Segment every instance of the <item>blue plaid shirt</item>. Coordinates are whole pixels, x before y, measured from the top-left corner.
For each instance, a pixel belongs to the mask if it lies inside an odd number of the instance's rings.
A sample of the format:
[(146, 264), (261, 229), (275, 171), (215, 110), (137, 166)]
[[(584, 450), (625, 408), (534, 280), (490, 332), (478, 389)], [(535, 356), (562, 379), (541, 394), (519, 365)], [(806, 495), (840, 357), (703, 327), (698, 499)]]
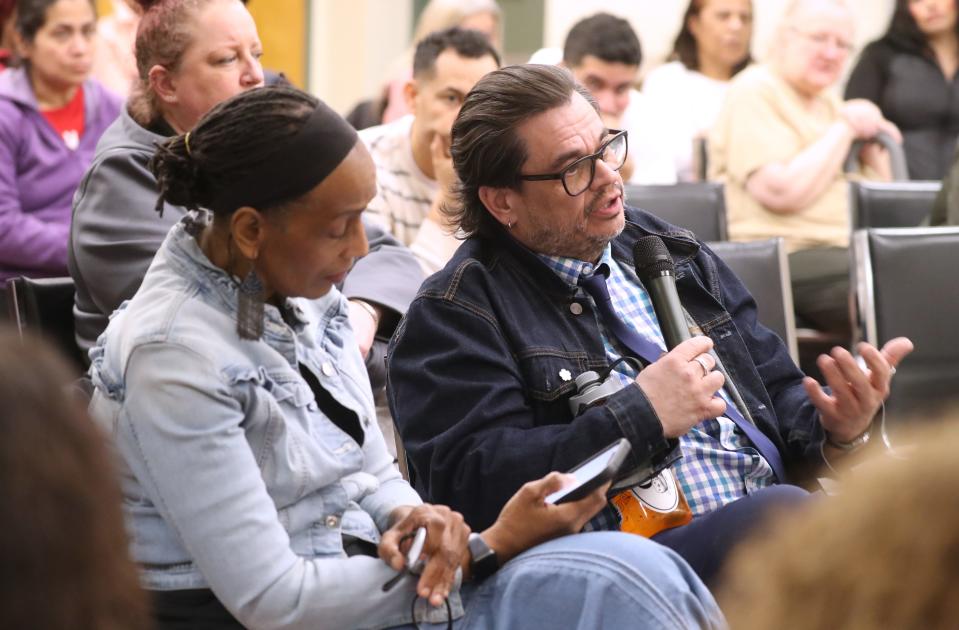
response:
[[(775, 476), (769, 464), (749, 442), (732, 420), (723, 416), (704, 420), (679, 439), (683, 457), (674, 464), (673, 468), (694, 516), (705, 514), (772, 483)], [(634, 331), (656, 344), (665, 352), (666, 347), (651, 300), (633, 270), (619, 265), (612, 257), (608, 244), (598, 264), (594, 264), (569, 258), (540, 255), (541, 259), (568, 284), (578, 287), (581, 279), (592, 275), (599, 266), (605, 264), (609, 269), (607, 285), (615, 313)], [(630, 354), (605, 327), (597, 311), (597, 317), (607, 357), (611, 363), (619, 358)], [(593, 519), (588, 529), (619, 529), (619, 516), (610, 506)], [(629, 363), (621, 362), (613, 372), (626, 386), (634, 380), (639, 372)], [(733, 404), (724, 390), (719, 393), (729, 406)]]

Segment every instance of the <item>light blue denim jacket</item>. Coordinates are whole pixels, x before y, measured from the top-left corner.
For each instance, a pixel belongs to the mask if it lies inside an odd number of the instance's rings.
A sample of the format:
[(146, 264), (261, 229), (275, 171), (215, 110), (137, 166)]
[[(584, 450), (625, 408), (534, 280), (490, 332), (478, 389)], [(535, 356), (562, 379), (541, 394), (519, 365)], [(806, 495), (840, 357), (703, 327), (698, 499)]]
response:
[[(237, 284), (204, 256), (192, 234), (200, 220), (190, 215), (171, 230), (134, 298), (119, 308), (91, 354), (91, 374), (96, 390), (90, 407), (95, 418), (113, 436), (119, 455), (125, 511), (132, 540), (132, 554), (141, 566), (144, 587), (157, 590), (210, 588), (241, 623), (254, 628), (378, 628), (407, 623), (415, 582), (408, 578), (387, 594), (380, 589), (395, 573), (378, 558), (344, 556), (343, 534), (376, 543), (394, 507), (420, 503), (419, 497), (396, 471), (377, 424), (365, 368), (348, 322), (346, 301), (335, 289), (319, 300), (288, 299), (286, 324), (277, 308), (267, 305), (263, 340), (241, 341), (236, 332)], [(358, 414), (365, 435), (362, 447), (320, 412), (311, 389), (298, 371), (298, 363), (307, 366), (336, 401)], [(458, 597), (450, 597), (457, 617), (463, 612)]]

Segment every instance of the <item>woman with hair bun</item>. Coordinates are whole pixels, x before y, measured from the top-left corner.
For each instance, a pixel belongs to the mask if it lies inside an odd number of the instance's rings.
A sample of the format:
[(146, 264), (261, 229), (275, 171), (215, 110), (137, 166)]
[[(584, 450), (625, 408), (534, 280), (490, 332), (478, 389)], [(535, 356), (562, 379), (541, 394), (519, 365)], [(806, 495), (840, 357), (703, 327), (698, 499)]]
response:
[[(89, 350), (106, 327), (110, 314), (125, 300), (133, 296), (165, 235), (187, 210), (183, 206), (168, 203), (155, 213), (157, 182), (147, 165), (156, 144), (191, 129), (208, 110), (229, 97), (265, 85), (260, 60), (263, 50), (253, 19), (241, 0), (140, 0), (143, 12), (136, 40), (137, 81), (119, 119), (108, 129), (75, 200), (70, 243), (70, 272), (76, 283), (75, 319), (77, 340), (82, 350)], [(421, 283), (423, 276), (413, 256), (381, 230), (370, 229), (375, 251), (357, 267), (343, 288), (350, 299), (351, 315), (362, 351), (369, 357), (374, 373), (383, 373), (382, 359), (386, 352), (370, 351), (376, 334), (387, 339)], [(250, 173), (252, 181), (266, 183), (258, 173)]]
[[(605, 485), (577, 501), (552, 506), (543, 499), (569, 480), (556, 472), (521, 488), (491, 528), (473, 536), (460, 515), (443, 506), (425, 505), (395, 469), (373, 415), (373, 398), (348, 319), (346, 300), (335, 287), (368, 248), (360, 216), (376, 190), (373, 160), (351, 126), (323, 103), (298, 90), (278, 88), (245, 92), (215, 107), (192, 131), (163, 143), (152, 163), (162, 202), (212, 213), (190, 213), (168, 234), (136, 295), (115, 314), (92, 354), (93, 414), (114, 438), (119, 456), (133, 552), (152, 596), (158, 628), (375, 628), (408, 627), (413, 619), (463, 628), (524, 627), (563, 628), (625, 627), (639, 618), (663, 628), (718, 627), (722, 619), (708, 591), (677, 555), (643, 538), (613, 531), (561, 537), (578, 531), (605, 503)], [(421, 575), (406, 573), (410, 541), (421, 527), (426, 532)]]
[(92, 161), (97, 141), (117, 115), (120, 107), (119, 100), (90, 77), (96, 34), (96, 15), (93, 0), (19, 0), (16, 5), (15, 38), (22, 67), (9, 69), (0, 73), (0, 287), (11, 278), (23, 275), (33, 277), (61, 276), (66, 274), (71, 202), (84, 171)]

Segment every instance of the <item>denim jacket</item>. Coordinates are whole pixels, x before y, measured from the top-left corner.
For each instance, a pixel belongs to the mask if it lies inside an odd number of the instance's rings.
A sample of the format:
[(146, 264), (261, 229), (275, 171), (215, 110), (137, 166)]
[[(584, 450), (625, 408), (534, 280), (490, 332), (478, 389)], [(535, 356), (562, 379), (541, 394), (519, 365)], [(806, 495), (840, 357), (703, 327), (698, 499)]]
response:
[[(553, 471), (566, 471), (622, 436), (631, 442), (629, 469), (660, 468), (669, 460), (674, 442), (665, 438), (660, 421), (641, 389), (634, 384), (615, 393), (602, 404), (573, 417), (568, 404), (577, 374), (607, 366), (598, 320), (590, 299), (582, 289), (566, 284), (533, 253), (513, 240), (505, 230), (467, 240), (444, 270), (427, 280), (395, 334), (388, 354), (390, 404), (414, 471), (417, 489), (429, 500), (444, 503), (462, 512), (473, 529), (488, 527), (508, 498), (524, 483)], [(677, 289), (684, 307), (715, 344), (715, 348), (759, 428), (777, 445), (788, 466), (821, 461), (819, 445), (824, 436), (816, 411), (802, 388), (802, 376), (779, 337), (756, 321), (756, 303), (730, 269), (688, 231), (670, 225), (643, 211), (627, 209), (625, 230), (612, 243), (612, 255), (621, 264), (633, 268), (632, 247), (638, 238), (651, 234), (661, 236), (676, 265)]]
[[(285, 321), (278, 308), (266, 305), (265, 332), (260, 341), (241, 340), (236, 333), (237, 283), (206, 259), (192, 234), (198, 220), (190, 215), (171, 230), (134, 298), (119, 308), (91, 354), (91, 373), (96, 389), (90, 408), (96, 420), (112, 435), (119, 455), (124, 503), (134, 557), (141, 567), (144, 587), (156, 590), (210, 588), (243, 625), (259, 628), (380, 628), (408, 622), (415, 581), (407, 579), (387, 594), (380, 587), (396, 573), (378, 558), (344, 556), (343, 535), (377, 543), (394, 507), (421, 503), (418, 496), (397, 472), (377, 425), (366, 371), (348, 322), (346, 301), (335, 289), (319, 300), (288, 299)], [(297, 369), (302, 363), (339, 403), (356, 413), (364, 433), (362, 446), (320, 412), (312, 391)], [(461, 613), (458, 596), (453, 595), (454, 614)]]

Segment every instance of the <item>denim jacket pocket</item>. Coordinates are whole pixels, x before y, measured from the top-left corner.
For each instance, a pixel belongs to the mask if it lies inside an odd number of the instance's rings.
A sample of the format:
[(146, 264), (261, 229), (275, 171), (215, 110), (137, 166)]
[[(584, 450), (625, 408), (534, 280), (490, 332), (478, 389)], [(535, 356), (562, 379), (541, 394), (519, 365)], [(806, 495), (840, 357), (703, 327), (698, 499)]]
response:
[(566, 399), (575, 392), (574, 379), (581, 373), (590, 368), (586, 353), (561, 351), (554, 348), (534, 347), (524, 349), (519, 353), (518, 358), (526, 392), (532, 399), (548, 403)]
[(319, 424), (318, 409), (312, 392), (292, 369), (243, 368), (226, 370), (228, 382), (234, 389), (244, 408), (244, 431), (255, 459), (279, 509), (297, 502), (318, 489), (336, 482), (344, 467), (335, 451), (342, 445)]

